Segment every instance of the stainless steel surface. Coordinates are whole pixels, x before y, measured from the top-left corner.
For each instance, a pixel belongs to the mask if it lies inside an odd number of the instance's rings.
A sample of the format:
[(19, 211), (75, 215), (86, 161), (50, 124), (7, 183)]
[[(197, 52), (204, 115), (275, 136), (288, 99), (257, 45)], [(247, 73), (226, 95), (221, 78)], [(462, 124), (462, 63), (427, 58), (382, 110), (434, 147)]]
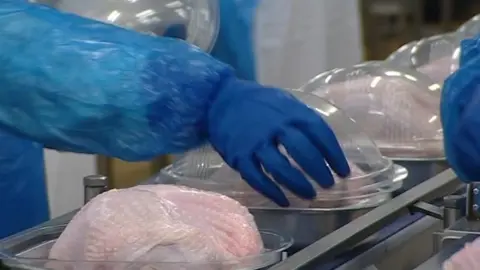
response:
[(443, 202), (443, 207), (444, 205), (443, 212), (443, 223), (444, 229), (446, 229), (450, 227), (456, 223), (463, 215), (463, 210), (466, 204), (465, 195), (449, 195), (444, 197)]
[(466, 196), (466, 215), (467, 219), (472, 220), (480, 220), (480, 183), (470, 183), (467, 185)]
[(397, 270), (412, 269), (426, 261), (432, 256), (434, 247), (432, 241), (432, 233), (442, 229), (442, 222), (437, 219), (426, 216), (414, 223), (356, 257), (335, 269), (337, 270), (355, 270), (362, 269), (369, 265), (374, 265), (380, 270)]
[(316, 242), (295, 254), (283, 262), (270, 268), (272, 270), (283, 270), (306, 269), (313, 266), (318, 262), (327, 260), (356, 244), (392, 222), (409, 207), (422, 200), (427, 201), (450, 194), (458, 188), (459, 183), (455, 175), (451, 169), (446, 171), (420, 184), (414, 188), (406, 192), (376, 208)]
[(442, 220), (444, 219), (444, 214), (443, 207), (439, 207), (432, 204), (427, 203), (423, 202), (419, 202), (410, 207), (411, 212), (417, 212), (422, 213), (429, 216)]
[(250, 208), (250, 211), (255, 218), (258, 228), (265, 230), (271, 230), (286, 235), (292, 236), (295, 241), (290, 252), (295, 252), (308, 246), (323, 237), (329, 234), (359, 217), (369, 212), (372, 208), (367, 208), (344, 210), (331, 210), (331, 211), (319, 209), (272, 209)]
[(408, 172), (408, 177), (403, 181), (403, 185), (402, 189), (407, 190), (431, 178), (448, 169), (449, 169), (449, 166), (445, 160), (394, 160), (394, 163), (402, 166), (406, 168)]
[(452, 244), (441, 249), (437, 254), (421, 265), (413, 270), (438, 270), (442, 269), (443, 263), (447, 260), (454, 254), (458, 251), (462, 249), (466, 243), (472, 242), (478, 236), (474, 235), (468, 235), (456, 241)]
[(90, 175), (92, 176), (88, 176), (84, 177), (84, 204), (88, 203), (89, 201), (98, 195), (108, 190), (108, 179), (106, 176), (98, 175)]

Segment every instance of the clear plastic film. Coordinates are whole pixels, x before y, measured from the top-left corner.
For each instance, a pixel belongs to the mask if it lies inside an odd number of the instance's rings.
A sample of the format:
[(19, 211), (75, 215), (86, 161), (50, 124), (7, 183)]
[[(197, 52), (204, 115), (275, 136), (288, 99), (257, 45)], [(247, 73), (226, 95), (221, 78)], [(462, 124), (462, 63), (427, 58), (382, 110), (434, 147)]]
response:
[[(253, 217), (246, 208), (234, 200), (219, 194), (182, 187), (165, 185), (145, 185), (121, 190), (111, 190), (96, 197), (81, 209), (64, 229), (56, 228), (54, 234), (61, 232), (60, 236), (51, 244), (33, 247), (21, 254), (2, 254), (7, 258), (2, 258), (7, 265), (43, 267), (41, 269), (142, 269), (175, 270), (181, 269), (190, 270), (210, 270), (223, 269), (230, 270), (257, 269), (271, 265), (279, 261), (281, 252), (293, 244), (291, 240), (271, 232), (259, 231), (256, 226)], [(33, 230), (30, 234), (43, 232)], [(29, 237), (28, 233), (22, 236)]]
[(407, 160), (432, 159), (443, 158), (443, 136), (439, 113), (440, 95), (441, 86), (433, 82), (423, 75), (413, 71), (402, 70), (379, 62), (370, 62), (349, 68), (332, 70), (319, 75), (302, 87), (302, 91), (324, 98), (345, 111), (372, 139), (379, 148), (382, 154), (390, 158)]
[(178, 1), (160, 0), (144, 0), (140, 1), (122, 0), (84, 0), (80, 1), (74, 0), (29, 0), (30, 2), (47, 5), (63, 11), (73, 13), (88, 18), (116, 25), (137, 31), (158, 36), (168, 36), (182, 39), (201, 48), (206, 51), (210, 51), (214, 45), (218, 32), (219, 27), (218, 0), (182, 0)]
[[(401, 186), (401, 178), (406, 176), (405, 172), (396, 170), (390, 160), (383, 158), (375, 145), (365, 133), (361, 132), (357, 125), (340, 110), (324, 100), (312, 95), (298, 91), (291, 91), (296, 97), (314, 109), (319, 113), (319, 117), (323, 117), (334, 131), (349, 161), (352, 171), (351, 177), (343, 179), (336, 177), (336, 185), (330, 189), (326, 190), (322, 189), (312, 181), (317, 190), (317, 198), (313, 201), (308, 201), (298, 198), (289, 192), (284, 190), (293, 208), (309, 208), (336, 209), (354, 207), (363, 207), (375, 205), (386, 199), (391, 191)], [(248, 186), (239, 174), (225, 164), (217, 153), (207, 146), (201, 150), (193, 152), (161, 171), (158, 175), (146, 182), (153, 183), (164, 183), (182, 185), (204, 190), (215, 191), (230, 197), (249, 207), (275, 207), (274, 203), (265, 198)], [(281, 151), (288, 157), (288, 153), (279, 145)], [(289, 161), (295, 165), (294, 160)]]

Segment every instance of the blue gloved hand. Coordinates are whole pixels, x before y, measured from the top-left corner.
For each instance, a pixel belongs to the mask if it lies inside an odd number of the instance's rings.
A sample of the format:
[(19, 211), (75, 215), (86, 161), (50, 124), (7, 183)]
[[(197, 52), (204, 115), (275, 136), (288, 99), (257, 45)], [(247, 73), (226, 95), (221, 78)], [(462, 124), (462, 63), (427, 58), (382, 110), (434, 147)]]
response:
[(472, 39), (462, 41), (461, 49), (460, 68), (445, 81), (444, 87), (442, 92), (441, 109), (441, 115), (444, 134), (444, 139), (445, 151), (448, 162), (461, 180), (466, 182), (473, 181), (477, 181), (480, 176), (480, 67), (480, 51), (479, 40)]
[(255, 83), (233, 79), (228, 79), (223, 85), (211, 107), (208, 118), (209, 128), (209, 138), (213, 146), (231, 167), (239, 171), (243, 178), (255, 189), (281, 206), (289, 206), (288, 201), (279, 186), (268, 177), (262, 169), (271, 174), (277, 183), (287, 188), (299, 196), (308, 199), (313, 199), (316, 195), (315, 190), (303, 174), (292, 166), (285, 156), (280, 153), (278, 146), (283, 145), (289, 154), (301, 168), (321, 185), (325, 189), (335, 184), (327, 163), (339, 176), (344, 177), (349, 175), (350, 169), (342, 150), (334, 134), (327, 124), (317, 113), (286, 92), (278, 89), (263, 87)]

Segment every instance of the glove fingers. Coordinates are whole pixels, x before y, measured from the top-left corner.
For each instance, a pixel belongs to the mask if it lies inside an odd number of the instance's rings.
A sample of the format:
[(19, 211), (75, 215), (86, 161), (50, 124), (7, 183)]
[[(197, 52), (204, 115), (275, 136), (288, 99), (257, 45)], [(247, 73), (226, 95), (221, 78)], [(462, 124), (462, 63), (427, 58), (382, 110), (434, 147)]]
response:
[(306, 124), (299, 129), (304, 132), (315, 146), (319, 149), (330, 166), (330, 167), (335, 173), (341, 177), (345, 177), (349, 176), (351, 171), (344, 153), (335, 135), (326, 122), (322, 118), (315, 115), (316, 121), (311, 122)]
[(286, 157), (282, 154), (280, 152), (276, 146), (270, 145), (257, 152), (257, 156), (261, 162), (266, 172), (272, 175), (275, 181), (288, 189), (300, 197), (307, 199), (314, 199), (316, 196), (316, 192), (312, 185), (300, 171), (292, 166)]
[(303, 170), (319, 184), (322, 188), (329, 188), (334, 185), (334, 179), (329, 168), (327, 166), (322, 154), (311, 142), (308, 138), (304, 136), (301, 132), (294, 128), (290, 128), (279, 138), (281, 143), (286, 149), (288, 153)]
[(254, 189), (280, 206), (285, 207), (289, 207), (289, 202), (282, 190), (269, 178), (265, 175), (259, 164), (257, 164), (251, 160), (242, 159), (238, 161), (237, 166), (238, 170), (245, 181)]

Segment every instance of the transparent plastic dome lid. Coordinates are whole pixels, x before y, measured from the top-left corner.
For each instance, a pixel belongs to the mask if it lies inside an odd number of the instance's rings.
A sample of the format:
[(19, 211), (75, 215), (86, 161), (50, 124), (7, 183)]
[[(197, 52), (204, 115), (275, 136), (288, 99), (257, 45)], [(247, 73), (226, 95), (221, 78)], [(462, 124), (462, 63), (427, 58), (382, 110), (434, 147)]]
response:
[(385, 64), (381, 62), (370, 62), (344, 69), (336, 69), (321, 74), (314, 78), (301, 88), (302, 91), (324, 98), (343, 110), (373, 139), (383, 155), (390, 158), (400, 160), (428, 160), (444, 158), (443, 143), (443, 133), (439, 113), (440, 95), (441, 85), (432, 82), (429, 78), (415, 71), (406, 71)]
[(427, 75), (436, 82), (442, 83), (448, 76), (458, 69), (460, 53), (460, 40), (456, 33), (446, 33), (448, 34), (439, 35), (420, 40), (411, 50), (411, 63), (413, 68), (422, 73)]
[(386, 60), (389, 64), (403, 68), (415, 69), (421, 73), (426, 75), (436, 82), (441, 83), (451, 74), (458, 69), (460, 53), (460, 39), (456, 33), (446, 33), (448, 34), (434, 36), (417, 41), (413, 41), (403, 46), (389, 56)]
[(32, 2), (51, 6), (63, 11), (72, 13), (89, 18), (104, 22), (113, 24), (133, 30), (158, 36), (168, 36), (183, 39), (199, 47), (208, 52), (212, 49), (218, 33), (219, 25), (218, 0), (180, 0), (176, 1), (158, 0), (42, 0), (29, 0)]
[[(319, 117), (323, 117), (334, 130), (351, 166), (352, 172), (351, 177), (344, 179), (336, 178), (336, 184), (333, 188), (326, 190), (322, 189), (312, 181), (318, 191), (315, 201), (306, 201), (296, 197), (292, 193), (285, 191), (293, 208), (312, 208), (333, 209), (357, 207), (365, 207), (375, 205), (389, 198), (391, 191), (401, 187), (401, 181), (406, 175), (406, 170), (394, 166), (390, 160), (382, 157), (376, 146), (365, 133), (361, 132), (357, 125), (340, 110), (328, 102), (310, 94), (297, 91), (291, 91), (296, 97), (314, 109), (319, 113)], [(201, 149), (193, 151), (162, 171), (152, 182), (158, 183), (177, 184), (221, 193), (231, 197), (249, 207), (275, 207), (273, 203), (249, 187), (239, 174), (227, 166), (219, 155), (211, 147), (207, 146)], [(288, 153), (279, 145), (280, 150), (288, 157)], [(296, 166), (292, 160), (292, 164)]]
[(416, 40), (408, 43), (402, 46), (387, 57), (386, 61), (394, 65), (406, 68), (410, 68), (412, 66), (411, 61), (412, 48), (420, 41)]
[(480, 34), (480, 14), (473, 17), (462, 25), (457, 29), (457, 33), (460, 39), (471, 38), (476, 36)]

